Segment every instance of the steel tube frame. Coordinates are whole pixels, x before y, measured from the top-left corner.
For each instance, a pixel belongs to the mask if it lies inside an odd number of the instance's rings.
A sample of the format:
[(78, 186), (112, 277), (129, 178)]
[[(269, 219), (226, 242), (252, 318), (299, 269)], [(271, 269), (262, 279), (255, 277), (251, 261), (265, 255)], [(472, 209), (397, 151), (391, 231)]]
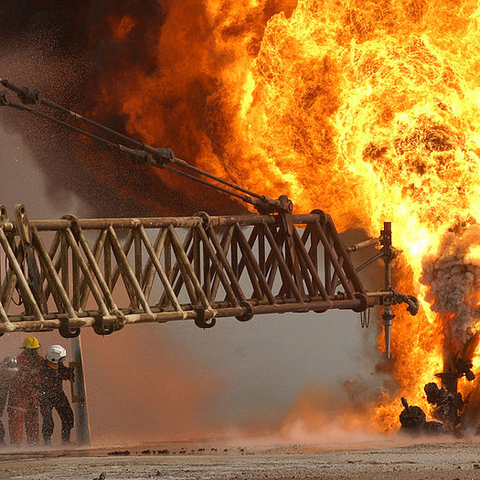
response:
[[(80, 219), (68, 215), (58, 220), (28, 220), (25, 215), (13, 222), (9, 221), (4, 208), (0, 217), (0, 264), (5, 256), (6, 269), (0, 270), (0, 333), (22, 331), (34, 332), (57, 329), (66, 337), (75, 337), (83, 327), (91, 327), (99, 334), (109, 334), (129, 324), (192, 320), (203, 329), (213, 327), (216, 318), (233, 317), (245, 322), (257, 314), (313, 311), (322, 312), (331, 309), (348, 309), (360, 312), (391, 298), (386, 304), (396, 304), (392, 290), (367, 293), (329, 215), (318, 210), (306, 215), (279, 214), (214, 217), (201, 213), (191, 217)], [(20, 292), (27, 307), (17, 307), (10, 300), (15, 290)], [(35, 282), (26, 280), (43, 272)], [(26, 250), (33, 256), (27, 263)]]

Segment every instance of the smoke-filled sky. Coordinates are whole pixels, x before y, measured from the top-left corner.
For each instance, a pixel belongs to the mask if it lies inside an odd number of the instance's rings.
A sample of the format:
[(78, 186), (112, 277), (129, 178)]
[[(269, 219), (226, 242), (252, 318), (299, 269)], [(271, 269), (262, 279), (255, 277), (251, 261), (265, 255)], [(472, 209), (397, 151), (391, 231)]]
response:
[[(377, 328), (361, 329), (358, 316), (352, 312), (329, 312), (321, 315), (276, 315), (257, 317), (245, 324), (232, 320), (218, 321), (216, 327), (208, 331), (199, 330), (192, 322), (129, 327), (109, 337), (102, 338), (89, 331), (82, 333), (93, 442), (181, 439), (225, 434), (240, 435), (256, 432), (304, 432), (296, 421), (305, 409), (317, 419), (319, 429), (332, 406), (344, 402), (352, 406), (371, 391), (374, 399), (379, 393), (384, 378), (373, 370), (379, 359), (375, 349)], [(13, 217), (13, 205), (24, 202), (30, 218), (57, 218), (67, 212), (81, 217), (186, 214), (203, 209), (215, 214), (244, 212), (244, 207), (200, 189), (193, 197), (186, 197), (176, 182), (172, 188), (166, 179), (152, 178), (146, 168), (132, 165), (127, 159), (100, 150), (40, 121), (3, 107), (0, 111), (0, 201)], [(153, 68), (149, 61), (151, 39), (139, 33), (131, 49), (118, 51), (103, 34), (109, 11), (133, 12), (149, 33), (152, 22), (160, 29), (169, 2), (139, 1), (69, 2), (4, 0), (0, 6), (1, 29), (0, 76), (16, 84), (40, 88), (48, 98), (79, 111), (96, 112), (96, 82), (114, 74), (117, 61), (130, 61), (132, 68)], [(183, 127), (172, 122), (167, 130), (172, 136), (172, 145), (183, 154), (195, 153), (195, 146), (181, 144), (176, 133)], [(24, 337), (16, 334), (0, 338), (1, 355), (14, 353)], [(123, 120), (114, 104), (101, 120), (116, 128), (122, 128)], [(53, 333), (39, 336), (44, 352), (50, 343), (69, 343)], [(188, 113), (201, 129), (205, 121), (194, 103)], [(354, 232), (344, 239), (351, 243), (362, 239), (361, 232)], [(209, 85), (191, 85), (199, 90)], [(321, 394), (324, 389), (336, 399)]]

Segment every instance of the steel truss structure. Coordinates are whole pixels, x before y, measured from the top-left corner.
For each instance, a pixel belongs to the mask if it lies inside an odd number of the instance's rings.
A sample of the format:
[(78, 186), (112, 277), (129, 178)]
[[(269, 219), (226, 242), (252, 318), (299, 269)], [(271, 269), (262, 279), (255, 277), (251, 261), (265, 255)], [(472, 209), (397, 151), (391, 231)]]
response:
[[(147, 218), (79, 219), (69, 215), (57, 220), (28, 220), (24, 205), (16, 205), (14, 222), (9, 220), (5, 208), (0, 206), (0, 333), (19, 331), (39, 332), (56, 329), (66, 338), (78, 336), (82, 327), (92, 327), (97, 334), (106, 335), (122, 328), (127, 324), (192, 320), (201, 328), (212, 328), (219, 317), (235, 317), (241, 321), (248, 321), (256, 314), (315, 311), (320, 312), (336, 308), (363, 312), (377, 304), (390, 305), (404, 301), (413, 309), (412, 299), (391, 289), (375, 292), (366, 291), (329, 215), (319, 210), (306, 215), (278, 214), (211, 217), (204, 213), (182, 218)], [(393, 255), (387, 228), (379, 238), (366, 241), (363, 246), (377, 244), (383, 247), (374, 259), (382, 257), (389, 269)]]

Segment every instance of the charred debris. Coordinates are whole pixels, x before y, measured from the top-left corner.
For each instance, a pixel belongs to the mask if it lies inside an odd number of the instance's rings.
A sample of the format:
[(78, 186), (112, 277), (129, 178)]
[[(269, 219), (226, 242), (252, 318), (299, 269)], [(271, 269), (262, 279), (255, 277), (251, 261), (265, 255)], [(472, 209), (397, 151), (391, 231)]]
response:
[[(401, 425), (401, 431), (414, 435), (429, 434), (452, 434), (458, 437), (463, 436), (465, 430), (470, 427), (469, 422), (468, 407), (471, 393), (464, 398), (457, 388), (458, 380), (464, 376), (469, 382), (475, 380), (475, 375), (472, 370), (472, 362), (456, 356), (452, 363), (453, 369), (435, 375), (442, 381), (440, 387), (434, 382), (427, 383), (424, 387), (427, 402), (432, 405), (431, 414), (433, 420), (427, 420), (427, 415), (420, 407), (409, 405), (408, 400), (402, 397), (401, 401), (404, 408), (399, 417)], [(477, 426), (475, 434), (480, 434), (480, 428)]]

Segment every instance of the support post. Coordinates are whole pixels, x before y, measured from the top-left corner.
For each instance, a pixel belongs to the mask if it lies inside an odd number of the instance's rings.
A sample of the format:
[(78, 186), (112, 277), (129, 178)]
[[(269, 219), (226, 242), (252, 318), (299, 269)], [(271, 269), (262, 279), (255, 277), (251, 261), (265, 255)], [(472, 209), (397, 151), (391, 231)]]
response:
[(90, 446), (90, 430), (88, 414), (86, 391), (83, 367), (81, 341), (80, 336), (71, 339), (72, 359), (71, 365), (74, 366), (74, 370), (75, 378), (72, 384), (72, 403), (74, 404), (75, 416), (75, 421), (76, 441), (79, 446)]

